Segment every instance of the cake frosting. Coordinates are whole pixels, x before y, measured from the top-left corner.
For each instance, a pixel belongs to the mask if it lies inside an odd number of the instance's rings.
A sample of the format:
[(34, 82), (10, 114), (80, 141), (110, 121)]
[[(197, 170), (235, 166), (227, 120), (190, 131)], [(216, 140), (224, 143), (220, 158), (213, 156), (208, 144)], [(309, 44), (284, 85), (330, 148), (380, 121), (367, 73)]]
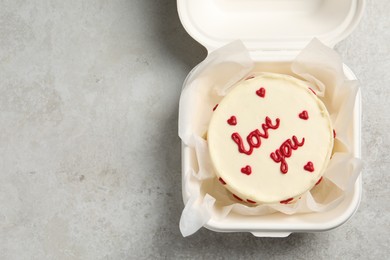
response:
[(290, 203), (307, 191), (320, 181), (330, 159), (333, 147), (333, 130), (330, 118), (326, 108), (322, 102), (310, 88), (303, 81), (287, 75), (268, 73), (262, 73), (256, 77), (252, 76), (236, 84), (220, 103), (215, 105), (212, 117), (209, 126), (207, 137), (211, 160), (218, 179), (232, 194), (235, 199), (253, 204), (262, 203)]

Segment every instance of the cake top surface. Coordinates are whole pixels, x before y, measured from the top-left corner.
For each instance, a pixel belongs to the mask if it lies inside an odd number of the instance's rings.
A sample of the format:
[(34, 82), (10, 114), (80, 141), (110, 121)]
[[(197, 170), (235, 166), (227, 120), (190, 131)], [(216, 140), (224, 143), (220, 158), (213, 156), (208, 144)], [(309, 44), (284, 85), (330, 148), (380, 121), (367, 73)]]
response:
[(217, 176), (221, 182), (238, 198), (250, 203), (272, 203), (290, 201), (313, 187), (321, 177), (328, 164), (333, 149), (333, 130), (330, 118), (325, 106), (310, 88), (302, 81), (287, 75), (264, 73), (258, 76), (249, 78), (236, 84), (218, 105), (212, 115), (207, 136), (211, 159)]

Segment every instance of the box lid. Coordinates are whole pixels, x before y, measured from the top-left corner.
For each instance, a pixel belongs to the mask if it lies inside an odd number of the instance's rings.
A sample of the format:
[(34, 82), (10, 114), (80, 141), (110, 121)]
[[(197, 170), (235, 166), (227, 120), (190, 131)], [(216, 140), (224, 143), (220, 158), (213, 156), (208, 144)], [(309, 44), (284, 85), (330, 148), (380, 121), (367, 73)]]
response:
[(235, 40), (241, 40), (250, 51), (258, 51), (299, 50), (305, 47), (313, 37), (316, 37), (331, 48), (340, 41), (348, 36), (357, 25), (362, 15), (366, 0), (177, 0), (178, 11), (181, 22), (188, 33), (201, 44), (211, 51)]

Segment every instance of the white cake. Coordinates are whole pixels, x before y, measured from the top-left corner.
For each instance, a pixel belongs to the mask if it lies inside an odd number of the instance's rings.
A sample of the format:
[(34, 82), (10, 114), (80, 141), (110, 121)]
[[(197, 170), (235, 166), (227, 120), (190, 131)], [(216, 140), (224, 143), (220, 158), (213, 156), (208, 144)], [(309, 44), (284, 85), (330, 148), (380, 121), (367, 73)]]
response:
[(207, 136), (211, 159), (217, 176), (220, 181), (234, 196), (238, 200), (253, 204), (262, 203), (290, 203), (314, 186), (320, 179), (329, 162), (333, 147), (333, 130), (330, 118), (325, 106), (310, 88), (302, 81), (287, 75), (264, 73), (240, 82), (227, 94), (214, 110), (210, 123)]

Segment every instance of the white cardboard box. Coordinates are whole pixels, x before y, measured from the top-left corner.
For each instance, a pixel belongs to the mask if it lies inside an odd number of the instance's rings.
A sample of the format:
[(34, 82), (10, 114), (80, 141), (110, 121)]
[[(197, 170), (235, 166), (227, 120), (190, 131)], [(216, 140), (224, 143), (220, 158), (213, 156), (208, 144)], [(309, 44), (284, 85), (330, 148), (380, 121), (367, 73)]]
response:
[[(365, 0), (220, 0), (177, 0), (178, 12), (182, 23), (189, 34), (210, 52), (234, 40), (241, 40), (249, 50), (252, 58), (256, 63), (256, 67), (261, 70), (283, 73), (289, 73), (286, 69), (286, 65), (293, 60), (300, 50), (304, 48), (312, 38), (316, 37), (328, 46), (333, 48), (335, 44), (349, 35), (359, 22), (365, 6)], [(261, 216), (244, 216), (232, 213), (221, 221), (211, 220), (204, 226), (209, 229), (220, 232), (249, 232), (259, 237), (285, 237), (294, 232), (314, 232), (330, 230), (339, 226), (348, 220), (358, 208), (362, 191), (362, 180), (360, 175), (355, 184), (353, 191), (335, 208), (326, 212), (291, 215), (279, 213)], [(356, 99), (353, 117), (353, 125), (354, 153), (355, 157), (361, 158), (361, 94), (359, 90)], [(186, 172), (194, 162), (191, 158), (191, 149), (183, 143), (182, 148), (182, 173)], [(357, 79), (354, 73), (344, 64), (344, 72), (349, 80)], [(183, 184), (183, 199), (185, 203), (188, 199), (187, 193)]]

